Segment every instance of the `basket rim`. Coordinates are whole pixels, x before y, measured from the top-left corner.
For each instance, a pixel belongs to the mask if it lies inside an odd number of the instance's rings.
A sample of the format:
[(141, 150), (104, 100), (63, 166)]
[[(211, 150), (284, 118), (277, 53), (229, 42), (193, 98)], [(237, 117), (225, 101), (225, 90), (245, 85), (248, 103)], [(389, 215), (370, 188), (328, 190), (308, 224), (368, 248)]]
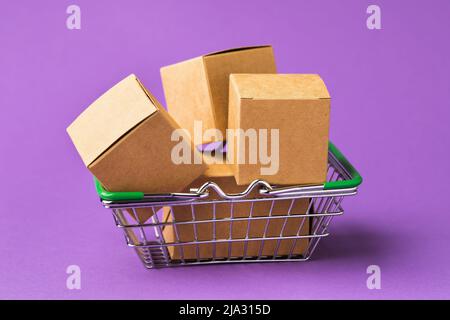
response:
[[(323, 190), (333, 190), (350, 189), (358, 187), (362, 182), (363, 180), (360, 174), (335, 145), (329, 140), (329, 154), (331, 154), (349, 175), (350, 179), (335, 181), (328, 181), (323, 184)], [(162, 196), (169, 196), (172, 194), (147, 194), (138, 191), (132, 192), (113, 192), (105, 190), (97, 178), (94, 176), (95, 187), (98, 195), (102, 201), (130, 201), (143, 200), (147, 195)]]

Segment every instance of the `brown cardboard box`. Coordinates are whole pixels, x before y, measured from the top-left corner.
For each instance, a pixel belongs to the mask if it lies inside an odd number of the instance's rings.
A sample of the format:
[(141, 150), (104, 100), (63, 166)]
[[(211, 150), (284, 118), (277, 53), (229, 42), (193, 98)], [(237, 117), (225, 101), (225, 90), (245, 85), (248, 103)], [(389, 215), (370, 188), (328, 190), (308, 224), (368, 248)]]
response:
[[(251, 164), (249, 152), (250, 138), (237, 134), (228, 143), (228, 161), (232, 163), (235, 176), (238, 185), (245, 185), (256, 179), (262, 179), (272, 184), (293, 185), (321, 184), (326, 182), (330, 103), (330, 96), (324, 83), (318, 75), (308, 74), (231, 74), (230, 79), (229, 129), (256, 130), (267, 129), (268, 145), (267, 149), (269, 154), (277, 151), (271, 136), (275, 129), (279, 129), (279, 154), (272, 161), (277, 161), (278, 165), (272, 163), (271, 173), (263, 172), (264, 168), (269, 169), (269, 165), (264, 164), (259, 158)], [(260, 138), (257, 143), (262, 142)]]
[[(189, 131), (194, 141), (194, 120), (202, 121), (203, 132), (209, 129), (220, 129), (225, 138), (225, 131), (227, 127), (228, 115), (228, 100), (229, 78), (230, 73), (276, 73), (276, 69), (272, 46), (258, 46), (233, 49), (209, 54), (182, 62), (161, 68), (161, 75), (168, 111), (181, 126)], [(214, 136), (200, 137), (204, 143), (221, 140)]]
[[(139, 191), (147, 193), (156, 193), (180, 191), (203, 173), (206, 168), (204, 164), (184, 164), (176, 165), (171, 158), (171, 152), (174, 144), (185, 143), (188, 150), (192, 150), (193, 154), (197, 152), (188, 139), (178, 142), (171, 141), (171, 133), (179, 127), (154, 97), (148, 92), (134, 75), (130, 75), (121, 81), (105, 93), (77, 117), (77, 119), (66, 129), (87, 168), (92, 172), (108, 191)], [(138, 220), (143, 223), (152, 214), (151, 210), (140, 210), (138, 214)]]
[[(289, 218), (283, 231), (283, 236), (294, 236), (302, 225), (300, 235), (307, 235), (310, 229), (310, 222), (307, 218), (302, 226), (303, 219), (297, 216), (306, 214), (310, 199), (297, 199), (292, 204), (292, 200), (278, 200), (274, 202), (272, 211), (273, 215), (286, 215), (291, 207), (291, 214), (296, 217)], [(212, 240), (214, 232), (213, 223), (207, 223), (198, 223), (195, 228), (193, 224), (178, 225), (176, 233), (172, 225), (166, 226), (163, 231), (164, 240), (169, 243), (177, 241), (177, 234), (179, 241), (195, 241), (195, 234), (198, 240)], [(204, 175), (192, 183), (190, 187), (197, 188), (207, 181), (215, 182), (227, 193), (236, 193), (244, 191), (245, 187), (237, 186), (231, 169), (229, 165), (211, 165)], [(244, 239), (249, 226), (249, 238), (263, 237), (266, 224), (268, 219), (253, 220), (248, 227), (248, 221), (233, 221), (232, 230), (232, 239)], [(214, 257), (223, 258), (228, 256), (229, 248), (229, 243), (222, 242), (216, 245), (214, 254), (214, 244), (210, 243), (198, 245), (199, 259), (206, 259)], [(246, 249), (243, 241), (233, 242), (231, 246), (231, 257), (242, 257), (244, 254), (249, 257), (258, 255), (262, 244), (261, 240), (250, 241)], [(174, 219), (178, 222), (192, 220), (192, 209), (188, 206), (172, 206), (171, 208), (165, 207), (165, 220), (170, 222)], [(168, 246), (169, 252), (172, 259), (197, 259), (197, 245), (184, 245), (182, 246)], [(207, 220), (213, 218), (213, 204), (203, 204), (194, 206), (194, 215), (197, 220)], [(216, 239), (230, 239), (230, 221), (216, 222), (215, 231)], [(268, 216), (272, 205), (272, 200), (263, 202), (255, 202), (253, 206), (253, 216)], [(248, 217), (251, 209), (251, 202), (233, 204), (233, 218)], [(268, 226), (266, 236), (271, 237), (276, 237), (280, 235), (285, 218), (271, 220)], [(218, 203), (215, 210), (216, 219), (230, 218), (232, 208), (230, 203)], [(264, 240), (262, 255), (267, 256), (273, 256), (278, 240)], [(294, 244), (294, 240), (280, 240), (277, 255), (287, 255)], [(308, 239), (300, 239), (295, 242), (294, 254), (303, 254), (308, 246)]]

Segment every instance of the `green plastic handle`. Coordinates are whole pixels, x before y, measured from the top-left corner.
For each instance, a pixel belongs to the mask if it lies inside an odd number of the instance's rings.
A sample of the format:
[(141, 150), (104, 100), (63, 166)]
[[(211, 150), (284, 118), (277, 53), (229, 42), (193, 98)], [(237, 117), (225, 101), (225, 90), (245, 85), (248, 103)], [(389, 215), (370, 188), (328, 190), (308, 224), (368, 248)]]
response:
[[(333, 143), (329, 142), (329, 150), (335, 157), (343, 166), (350, 175), (351, 175), (352, 179), (348, 180), (337, 181), (327, 182), (323, 185), (325, 190), (338, 189), (343, 189), (354, 188), (358, 186), (362, 183), (362, 178), (358, 171), (356, 170), (339, 150)], [(136, 200), (141, 200), (145, 197), (143, 192), (114, 192), (106, 191), (98, 180), (94, 176), (94, 179), (96, 190), (99, 196), (102, 200), (113, 201)]]
[(98, 180), (94, 177), (94, 179), (96, 190), (99, 196), (102, 200), (112, 201), (129, 200), (141, 200), (145, 197), (143, 192), (112, 192), (106, 191)]
[(354, 188), (358, 186), (362, 183), (362, 178), (358, 171), (357, 171), (340, 151), (332, 142), (329, 142), (329, 150), (335, 157), (343, 166), (350, 175), (351, 175), (352, 179), (348, 180), (336, 181), (327, 182), (323, 185), (325, 190), (338, 189), (343, 189)]

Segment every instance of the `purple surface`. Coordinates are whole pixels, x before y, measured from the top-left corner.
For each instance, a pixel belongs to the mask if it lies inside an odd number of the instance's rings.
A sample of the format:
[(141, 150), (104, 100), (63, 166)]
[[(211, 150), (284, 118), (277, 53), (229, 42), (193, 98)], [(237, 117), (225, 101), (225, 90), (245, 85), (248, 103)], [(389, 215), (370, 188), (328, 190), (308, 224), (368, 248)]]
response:
[[(1, 221), (0, 226), (0, 298), (162, 298), (270, 298), (274, 299), (335, 298), (450, 298), (450, 234), (448, 230), (450, 219), (446, 197), (448, 192), (449, 84), (449, 1), (287, 1), (276, 4), (272, 1), (189, 1), (163, 1), (78, 1), (82, 14), (82, 30), (68, 30), (65, 24), (68, 1), (35, 1), (3, 3), (0, 10), (0, 103), (2, 110), (0, 133)], [(209, 52), (232, 47), (265, 43), (273, 44), (280, 73), (320, 73), (325, 80), (333, 97), (331, 137), (366, 178), (358, 196), (343, 202), (347, 213), (333, 222), (331, 236), (320, 244), (315, 259), (307, 263), (261, 264), (185, 268), (146, 271), (132, 250), (126, 247), (121, 233), (114, 227), (110, 213), (101, 207), (94, 190), (91, 176), (85, 168), (65, 132), (67, 125), (100, 94), (132, 71), (164, 102), (158, 67)], [(368, 30), (366, 26), (366, 7), (372, 3), (380, 5), (382, 12), (382, 30)], [(82, 272), (82, 290), (67, 290), (65, 268), (72, 264), (80, 265)], [(382, 290), (368, 290), (366, 268), (373, 264), (380, 265), (382, 273)]]

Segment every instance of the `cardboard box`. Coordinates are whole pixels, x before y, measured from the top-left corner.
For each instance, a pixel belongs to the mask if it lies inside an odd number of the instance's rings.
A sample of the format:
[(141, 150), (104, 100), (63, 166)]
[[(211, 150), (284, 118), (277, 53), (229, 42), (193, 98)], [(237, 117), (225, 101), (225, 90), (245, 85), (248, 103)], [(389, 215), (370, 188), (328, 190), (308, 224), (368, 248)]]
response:
[[(180, 191), (204, 172), (207, 167), (203, 164), (175, 164), (171, 158), (171, 152), (175, 144), (185, 144), (187, 149), (192, 151), (193, 156), (197, 152), (189, 140), (177, 141), (171, 141), (171, 133), (179, 127), (154, 97), (148, 92), (134, 75), (130, 75), (106, 92), (77, 117), (67, 130), (86, 167), (92, 172), (108, 191), (140, 191), (146, 193), (159, 193)], [(137, 218), (141, 222), (146, 221), (153, 213), (148, 209), (139, 209)]]
[[(249, 226), (246, 220), (234, 221), (231, 228), (230, 221), (216, 222), (215, 230), (212, 222), (192, 224), (178, 225), (175, 232), (173, 225), (167, 225), (163, 231), (163, 236), (166, 242), (170, 243), (180, 241), (194, 241), (197, 234), (197, 240), (214, 240), (214, 231), (216, 239), (230, 239), (230, 226), (232, 239), (244, 239), (249, 227), (249, 237), (254, 238), (263, 237), (268, 219), (252, 220)], [(228, 243), (216, 243), (214, 256), (214, 244), (210, 243), (196, 245), (168, 246), (169, 255), (173, 259), (178, 260), (183, 258), (187, 260), (197, 258), (197, 246), (200, 259), (217, 258), (227, 258), (231, 246), (231, 257), (241, 257), (245, 255), (249, 257), (259, 255), (262, 240), (249, 241), (246, 249), (243, 241)], [(306, 219), (302, 225), (303, 218), (298, 216), (307, 213), (310, 199), (304, 199), (294, 200), (278, 200), (273, 203), (272, 215), (286, 215), (291, 210), (292, 218), (288, 218), (282, 236), (292, 236), (296, 234), (301, 225), (300, 235), (308, 235), (310, 228), (310, 219)], [(230, 165), (211, 165), (204, 175), (192, 183), (190, 187), (197, 188), (209, 180), (215, 182), (227, 193), (236, 193), (244, 191), (245, 187), (237, 186)], [(165, 221), (172, 222), (192, 221), (193, 212), (190, 206), (174, 206), (164, 208)], [(195, 220), (205, 220), (212, 219), (214, 210), (212, 204), (193, 205)], [(266, 237), (278, 237), (281, 233), (285, 218), (271, 219), (268, 225)], [(253, 211), (253, 217), (268, 216), (272, 205), (272, 201), (254, 202)], [(233, 204), (233, 218), (248, 217), (251, 210), (251, 202)], [(228, 203), (218, 203), (215, 210), (216, 219), (230, 218), (232, 205)], [(278, 240), (264, 240), (262, 256), (273, 256)], [(277, 255), (288, 255), (295, 240), (280, 240)], [(309, 242), (309, 239), (298, 239), (293, 250), (293, 254), (304, 254)]]
[(207, 143), (221, 140), (215, 136), (203, 137), (203, 132), (209, 129), (219, 129), (225, 138), (228, 118), (228, 102), (229, 74), (234, 73), (276, 73), (276, 69), (272, 46), (257, 46), (232, 49), (213, 53), (161, 68), (161, 75), (168, 111), (181, 126), (189, 131), (194, 141), (194, 121), (202, 121), (202, 133), (201, 142), (196, 141), (195, 144)]
[[(240, 129), (244, 132), (256, 130), (257, 141), (250, 142), (250, 135), (236, 134), (228, 143), (228, 161), (232, 163), (235, 176), (238, 185), (246, 185), (256, 179), (262, 179), (272, 184), (289, 185), (303, 185), (322, 184), (326, 181), (328, 150), (329, 118), (330, 108), (330, 96), (324, 83), (318, 75), (310, 74), (232, 74), (230, 78), (229, 129), (233, 129), (235, 133)], [(267, 137), (267, 154), (272, 156), (270, 164), (264, 164), (261, 160), (261, 145), (258, 145), (259, 154), (253, 154), (253, 161), (250, 156), (250, 145), (264, 142), (259, 135), (266, 129)], [(279, 137), (277, 151), (276, 136), (271, 136), (278, 131)]]

